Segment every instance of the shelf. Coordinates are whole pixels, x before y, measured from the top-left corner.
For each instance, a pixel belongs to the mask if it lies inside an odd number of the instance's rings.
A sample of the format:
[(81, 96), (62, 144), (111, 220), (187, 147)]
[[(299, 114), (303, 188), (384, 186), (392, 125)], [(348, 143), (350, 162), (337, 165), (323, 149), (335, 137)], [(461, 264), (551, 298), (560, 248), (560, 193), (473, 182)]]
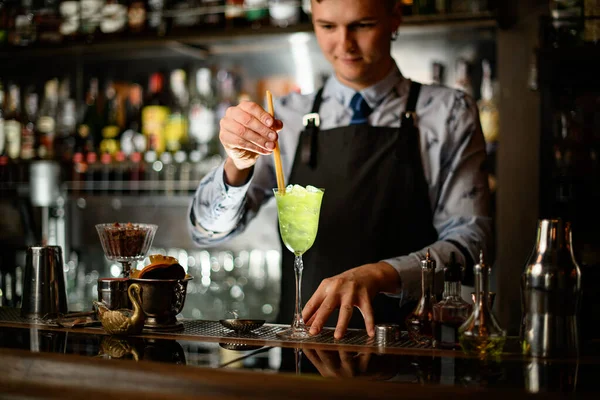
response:
[[(53, 46), (33, 46), (29, 48), (10, 48), (0, 51), (0, 59), (16, 59), (43, 58), (60, 56), (71, 57), (101, 58), (105, 60), (136, 59), (176, 56), (186, 56), (198, 59), (204, 59), (212, 53), (211, 45), (230, 42), (234, 43), (245, 42), (256, 44), (256, 39), (270, 37), (277, 40), (294, 33), (313, 33), (313, 27), (311, 23), (301, 23), (301, 24), (285, 27), (268, 26), (257, 29), (249, 28), (228, 28), (216, 31), (191, 30), (185, 34), (171, 35), (164, 37), (131, 37), (119, 38), (91, 43), (64, 44)], [(413, 33), (445, 31), (459, 29), (491, 28), (498, 26), (494, 12), (484, 12), (476, 14), (452, 14), (446, 15), (412, 16), (405, 17), (400, 30), (400, 35)]]

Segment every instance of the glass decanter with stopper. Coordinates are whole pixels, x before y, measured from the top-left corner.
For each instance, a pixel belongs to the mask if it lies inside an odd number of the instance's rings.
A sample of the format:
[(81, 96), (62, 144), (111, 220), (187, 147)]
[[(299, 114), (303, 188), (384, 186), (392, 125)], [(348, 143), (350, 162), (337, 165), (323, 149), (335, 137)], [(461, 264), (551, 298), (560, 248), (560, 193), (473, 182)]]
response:
[(472, 309), (471, 305), (462, 299), (461, 292), (462, 265), (456, 261), (456, 256), (452, 251), (450, 260), (444, 269), (444, 286), (443, 299), (439, 302), (433, 305), (433, 319), (434, 337), (433, 346), (438, 348), (451, 349), (460, 349), (458, 329), (466, 321), (470, 314)]
[(434, 280), (436, 265), (436, 261), (431, 258), (429, 248), (425, 258), (420, 261), (421, 265), (422, 286), (421, 297), (416, 307), (413, 312), (409, 314), (405, 321), (409, 337), (413, 341), (420, 344), (432, 344), (433, 340), (433, 306), (436, 302), (434, 291)]
[(501, 329), (497, 321), (490, 308), (489, 301), (489, 279), (490, 267), (484, 261), (483, 250), (480, 253), (480, 262), (474, 266), (475, 284), (475, 301), (473, 310), (469, 317), (459, 329), (459, 338), (461, 346), (464, 352), (471, 355), (475, 355), (483, 359), (490, 357), (498, 357), (502, 352), (506, 338), (506, 332)]

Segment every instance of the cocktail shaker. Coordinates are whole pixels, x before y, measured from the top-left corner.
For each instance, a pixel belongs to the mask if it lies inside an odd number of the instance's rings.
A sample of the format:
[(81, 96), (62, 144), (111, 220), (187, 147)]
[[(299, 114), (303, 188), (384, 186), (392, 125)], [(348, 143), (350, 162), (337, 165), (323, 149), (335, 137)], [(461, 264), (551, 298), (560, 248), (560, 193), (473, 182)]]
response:
[(577, 316), (580, 304), (581, 288), (581, 272), (573, 254), (571, 224), (560, 219), (542, 219), (538, 223), (536, 244), (524, 270), (521, 283), (522, 295), (522, 316), (521, 337), (525, 354), (537, 357), (574, 356), (578, 354), (579, 345)]
[(23, 286), (23, 299), (21, 311), (21, 315), (26, 318), (55, 318), (62, 314), (66, 314), (68, 310), (66, 290), (64, 274), (64, 266), (62, 254), (62, 250), (60, 246), (37, 246), (28, 248), (26, 254), (26, 261)]

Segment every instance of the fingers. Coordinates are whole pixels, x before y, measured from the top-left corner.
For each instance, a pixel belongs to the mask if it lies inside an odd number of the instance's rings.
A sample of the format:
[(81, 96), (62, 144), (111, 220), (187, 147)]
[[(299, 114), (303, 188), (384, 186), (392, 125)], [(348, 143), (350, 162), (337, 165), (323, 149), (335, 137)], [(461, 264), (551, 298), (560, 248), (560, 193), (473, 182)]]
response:
[(359, 303), (357, 306), (361, 313), (365, 322), (365, 326), (367, 333), (370, 337), (374, 337), (375, 333), (374, 328), (374, 321), (373, 310), (370, 299), (361, 295)]
[(353, 312), (353, 306), (351, 301), (347, 300), (342, 302), (336, 327), (334, 334), (334, 338), (338, 340), (342, 338), (345, 334), (351, 317)]
[(281, 121), (275, 120), (257, 104), (252, 102), (242, 102), (239, 106), (228, 108), (224, 117), (220, 123), (221, 130), (220, 137), (222, 142), (225, 147), (235, 148), (255, 152), (259, 154), (269, 154), (275, 147), (278, 135), (275, 129), (283, 127)]
[(324, 325), (331, 314), (337, 307), (337, 301), (333, 296), (329, 296), (322, 302), (311, 325), (310, 332), (311, 335), (315, 335), (321, 332)]
[(305, 305), (302, 311), (302, 316), (305, 321), (305, 323), (310, 325), (314, 321), (315, 313), (319, 308), (326, 295), (326, 289), (325, 284), (323, 281)]

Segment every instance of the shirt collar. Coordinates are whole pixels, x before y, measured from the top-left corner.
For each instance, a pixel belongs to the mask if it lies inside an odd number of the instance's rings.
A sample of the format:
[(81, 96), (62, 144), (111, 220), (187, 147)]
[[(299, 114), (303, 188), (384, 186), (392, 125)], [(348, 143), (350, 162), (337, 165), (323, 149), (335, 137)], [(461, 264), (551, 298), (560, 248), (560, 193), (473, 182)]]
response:
[[(360, 91), (361, 94), (372, 109), (376, 108), (390, 92), (401, 82), (405, 79), (396, 64), (394, 63), (393, 67), (385, 78), (375, 84)], [(333, 96), (341, 104), (346, 108), (350, 108), (350, 101), (357, 91), (342, 84), (333, 73), (325, 84), (323, 92), (324, 97)]]

